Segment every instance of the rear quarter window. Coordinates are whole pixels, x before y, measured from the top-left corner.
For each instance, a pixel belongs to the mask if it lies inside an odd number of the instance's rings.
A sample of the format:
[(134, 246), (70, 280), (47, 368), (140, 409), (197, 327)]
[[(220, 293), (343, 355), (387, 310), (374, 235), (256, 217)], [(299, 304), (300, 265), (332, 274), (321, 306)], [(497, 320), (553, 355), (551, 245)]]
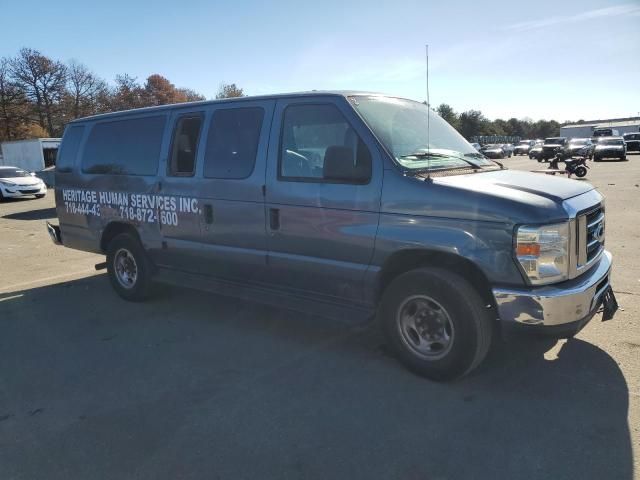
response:
[(157, 173), (166, 116), (160, 115), (133, 119), (124, 119), (98, 123), (92, 128), (84, 150), (82, 161), (82, 169), (84, 173), (103, 174), (154, 175)]
[(75, 164), (82, 139), (84, 134), (85, 128), (84, 126), (69, 126), (65, 132), (56, 161), (56, 171), (62, 173), (70, 172)]

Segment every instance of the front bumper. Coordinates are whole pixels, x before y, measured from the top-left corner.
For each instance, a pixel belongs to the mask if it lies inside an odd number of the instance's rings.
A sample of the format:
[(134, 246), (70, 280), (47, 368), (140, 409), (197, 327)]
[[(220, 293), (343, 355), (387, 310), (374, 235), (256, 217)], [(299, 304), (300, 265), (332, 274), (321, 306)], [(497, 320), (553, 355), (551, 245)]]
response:
[(612, 264), (612, 257), (609, 252), (604, 251), (600, 261), (590, 271), (575, 279), (560, 284), (524, 289), (507, 289), (497, 288), (493, 290), (500, 320), (506, 323), (511, 323), (553, 328), (571, 324), (585, 324), (596, 313), (602, 302), (604, 294), (610, 286), (610, 276)]
[(6, 198), (18, 198), (31, 196), (36, 195), (43, 195), (47, 193), (47, 188), (43, 183), (42, 185), (26, 186), (18, 186), (18, 185), (9, 187), (4, 185), (0, 185), (0, 190), (2, 191), (2, 195)]
[(620, 158), (625, 155), (625, 151), (621, 149), (603, 149), (599, 150), (595, 150), (594, 156), (601, 158)]

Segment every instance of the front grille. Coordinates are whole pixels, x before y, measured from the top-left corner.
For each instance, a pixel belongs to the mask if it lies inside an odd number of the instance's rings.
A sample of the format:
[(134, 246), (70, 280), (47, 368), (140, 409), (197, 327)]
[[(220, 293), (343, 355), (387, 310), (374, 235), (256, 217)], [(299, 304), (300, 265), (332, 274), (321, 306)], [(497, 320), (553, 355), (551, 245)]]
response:
[(578, 231), (577, 236), (578, 241), (576, 246), (578, 257), (577, 267), (581, 269), (588, 266), (598, 258), (604, 249), (605, 241), (605, 213), (602, 205), (597, 207), (579, 216), (577, 224)]
[(22, 189), (18, 191), (23, 194), (33, 194), (39, 192), (39, 189)]

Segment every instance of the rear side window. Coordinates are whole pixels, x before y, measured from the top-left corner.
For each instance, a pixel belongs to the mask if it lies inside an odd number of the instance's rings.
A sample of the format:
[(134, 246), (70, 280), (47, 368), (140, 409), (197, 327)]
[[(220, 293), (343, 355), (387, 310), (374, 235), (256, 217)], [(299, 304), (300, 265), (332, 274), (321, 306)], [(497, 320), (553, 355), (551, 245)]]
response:
[(198, 144), (202, 121), (202, 116), (198, 115), (190, 115), (179, 118), (175, 129), (173, 138), (169, 171), (170, 175), (177, 176), (192, 176), (194, 172)]
[(264, 114), (264, 110), (260, 107), (250, 108), (221, 109), (215, 111), (212, 120), (208, 133), (204, 164), (204, 176), (208, 178), (231, 179), (241, 179), (249, 177), (253, 171), (255, 163)]
[(70, 172), (75, 164), (82, 138), (83, 138), (85, 127), (83, 126), (69, 126), (65, 132), (63, 140), (61, 144), (60, 151), (57, 157), (56, 166), (56, 171), (61, 173)]
[(83, 172), (87, 173), (106, 174), (151, 175), (157, 174), (158, 163), (165, 121), (165, 115), (98, 123), (92, 128), (84, 151), (82, 163)]

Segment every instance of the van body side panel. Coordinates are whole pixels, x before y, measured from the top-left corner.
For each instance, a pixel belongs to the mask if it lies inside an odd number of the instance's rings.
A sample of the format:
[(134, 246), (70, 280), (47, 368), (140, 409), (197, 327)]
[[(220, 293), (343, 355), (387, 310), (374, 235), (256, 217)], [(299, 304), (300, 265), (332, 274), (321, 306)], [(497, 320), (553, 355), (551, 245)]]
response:
[[(200, 139), (194, 177), (169, 177), (163, 167), (163, 192), (186, 195), (197, 199), (197, 225), (187, 231), (161, 228), (164, 248), (156, 258), (159, 265), (218, 278), (260, 283), (265, 280), (266, 258), (265, 218), (263, 188), (270, 128), (275, 104), (275, 100), (245, 101), (235, 104), (220, 103), (193, 110), (205, 112), (205, 118)], [(258, 143), (254, 168), (246, 178), (208, 178), (205, 173), (205, 159), (209, 130), (213, 125), (216, 112), (221, 110), (258, 108), (264, 111)], [(182, 114), (186, 110), (177, 110), (176, 115)]]
[(498, 284), (522, 284), (522, 277), (513, 260), (513, 223), (497, 218), (492, 218), (490, 199), (484, 200), (473, 192), (454, 190), (447, 187), (403, 176), (398, 171), (386, 170), (380, 220), (372, 266), (368, 273), (368, 280), (375, 285), (375, 276), (393, 254), (405, 250), (449, 253), (473, 262), (491, 282)]
[[(269, 148), (266, 196), (269, 279), (270, 283), (289, 289), (342, 300), (364, 303), (363, 279), (372, 256), (379, 215), (380, 195), (382, 183), (382, 159), (371, 133), (343, 98), (330, 97), (308, 99), (278, 100)], [(372, 158), (372, 172), (370, 181), (366, 185), (294, 181), (283, 180), (278, 177), (281, 133), (283, 113), (288, 106), (303, 104), (331, 104), (336, 106), (370, 150)], [(279, 223), (276, 229), (269, 223), (272, 210), (278, 213)]]
[[(89, 121), (85, 123), (76, 122), (72, 125), (84, 124), (85, 134), (72, 168), (67, 172), (56, 172), (56, 205), (64, 246), (98, 253), (102, 251), (100, 244), (103, 232), (114, 222), (131, 225), (136, 231), (145, 249), (152, 251), (159, 249), (161, 245), (159, 229), (158, 208), (149, 205), (156, 202), (158, 174), (135, 175), (110, 173), (89, 173), (83, 170), (83, 161), (87, 153), (87, 145), (93, 129), (101, 122)], [(158, 117), (158, 113), (148, 114), (129, 114), (107, 119), (110, 122), (141, 119), (148, 117)], [(158, 161), (165, 135), (159, 132), (153, 146), (158, 151)], [(167, 129), (166, 114), (163, 126), (163, 131)], [(144, 205), (141, 197), (145, 197)]]

